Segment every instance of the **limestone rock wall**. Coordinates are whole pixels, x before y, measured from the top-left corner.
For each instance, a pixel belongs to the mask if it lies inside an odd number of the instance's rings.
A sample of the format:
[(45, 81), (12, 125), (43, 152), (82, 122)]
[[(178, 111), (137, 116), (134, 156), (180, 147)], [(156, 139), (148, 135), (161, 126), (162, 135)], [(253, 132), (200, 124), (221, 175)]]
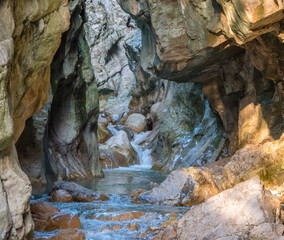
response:
[[(219, 114), (229, 140), (229, 148), (231, 156), (239, 149), (253, 159), (253, 155), (247, 153), (244, 147), (251, 144), (261, 156), (264, 143), (268, 142), (278, 148), (283, 143), (283, 80), (284, 74), (283, 65), (283, 17), (284, 1), (249, 1), (237, 0), (231, 1), (213, 0), (200, 2), (195, 0), (175, 1), (159, 1), (145, 0), (141, 1), (119, 0), (120, 4), (126, 12), (130, 13), (142, 31), (141, 70), (151, 75), (150, 80), (155, 81), (156, 78), (162, 78), (179, 82), (197, 82), (202, 84), (202, 90), (210, 105)], [(276, 151), (275, 162), (269, 165), (257, 164), (251, 170), (240, 164), (239, 154), (234, 159), (235, 169), (253, 172), (250, 176), (258, 174), (265, 180), (273, 173), (278, 172), (282, 169), (283, 161), (278, 161), (282, 155), (281, 151)], [(270, 169), (263, 173), (262, 169)], [(237, 174), (233, 177), (238, 178)]]
[(119, 98), (127, 97), (135, 85), (135, 74), (131, 71), (125, 51), (124, 43), (127, 39), (131, 39), (137, 30), (136, 26), (134, 21), (130, 19), (129, 15), (125, 13), (117, 3), (116, 0), (88, 0), (86, 3), (86, 39), (90, 48), (91, 54), (91, 63), (93, 67), (95, 76), (99, 86), (99, 91), (112, 91), (114, 95)]
[(26, 119), (40, 109), (47, 100), (50, 75), (50, 65), (54, 55), (61, 41), (61, 34), (69, 28), (69, 13), (67, 2), (62, 0), (50, 1), (15, 1), (5, 0), (0, 2), (0, 30), (0, 84), (1, 88), (0, 107), (1, 114), (0, 123), (0, 177), (1, 181), (0, 188), (1, 199), (0, 222), (0, 239), (32, 239), (33, 235), (33, 225), (29, 208), (29, 203), (31, 191), (31, 186), (29, 180), (20, 167), (15, 147), (15, 143), (21, 134), (24, 128)]
[(52, 71), (51, 78), (53, 97), (51, 108), (44, 141), (44, 168), (49, 181), (60, 178), (65, 179), (84, 179), (103, 175), (98, 158), (97, 131), (97, 122), (99, 107), (97, 85), (90, 57), (90, 50), (86, 40), (86, 7), (83, 1), (69, 1), (69, 7), (71, 15), (71, 22), (69, 31), (64, 34), (62, 43), (55, 57), (51, 67)]

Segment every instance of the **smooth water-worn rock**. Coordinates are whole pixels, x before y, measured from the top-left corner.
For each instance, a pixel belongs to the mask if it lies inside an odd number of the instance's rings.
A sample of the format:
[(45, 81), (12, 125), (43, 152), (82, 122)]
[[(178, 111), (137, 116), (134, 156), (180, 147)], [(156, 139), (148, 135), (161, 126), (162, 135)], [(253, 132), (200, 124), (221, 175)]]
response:
[(107, 201), (109, 198), (105, 195), (96, 193), (73, 182), (70, 182), (58, 181), (53, 184), (49, 194), (51, 195), (55, 194), (52, 192), (60, 190), (64, 190), (69, 193), (72, 197), (73, 201), (78, 202), (82, 202), (101, 201)]
[(284, 228), (283, 224), (276, 224), (278, 220), (277, 212), (280, 206), (278, 201), (272, 198), (264, 189), (263, 184), (257, 176), (245, 182), (239, 184), (232, 188), (212, 197), (205, 202), (191, 209), (175, 224), (159, 234), (155, 239), (241, 239), (283, 239), (282, 235)]
[(48, 200), (51, 202), (73, 202), (73, 199), (71, 195), (66, 191), (62, 189), (57, 190), (51, 191), (50, 196), (51, 198)]
[(144, 193), (140, 194), (136, 200), (136, 202), (147, 202), (160, 204), (171, 205), (191, 206), (199, 204), (203, 202), (209, 198), (219, 193), (219, 191), (215, 183), (207, 169), (199, 168), (195, 168), (191, 167), (191, 168), (173, 171), (159, 186), (155, 187), (151, 190)]
[(76, 229), (74, 229), (68, 228), (70, 229), (65, 229), (54, 235), (50, 237), (46, 238), (34, 238), (37, 240), (60, 240), (64, 239), (73, 240), (85, 240), (85, 234), (83, 232)]
[(146, 126), (146, 117), (141, 114), (136, 113), (129, 115), (125, 123), (126, 127), (127, 126), (136, 132), (139, 133), (144, 130), (145, 130)]
[(135, 151), (130, 142), (127, 133), (122, 130), (121, 130), (117, 132), (115, 136), (111, 137), (105, 144), (101, 144), (99, 147), (100, 153), (100, 160), (104, 168), (115, 168), (120, 166), (125, 167), (127, 167), (133, 165), (139, 164), (139, 160), (137, 152)]
[(81, 225), (80, 218), (76, 215), (62, 212), (57, 208), (46, 202), (42, 201), (37, 201), (32, 203), (31, 204), (31, 211), (34, 223), (35, 223), (35, 231), (53, 231), (59, 229), (77, 228), (80, 229)]

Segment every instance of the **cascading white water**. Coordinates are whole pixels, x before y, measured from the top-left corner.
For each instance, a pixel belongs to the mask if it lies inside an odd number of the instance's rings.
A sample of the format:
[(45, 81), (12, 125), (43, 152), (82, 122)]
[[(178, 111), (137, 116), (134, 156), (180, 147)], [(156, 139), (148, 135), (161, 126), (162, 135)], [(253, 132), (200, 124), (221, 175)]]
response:
[(134, 137), (133, 142), (132, 140), (131, 144), (137, 153), (140, 161), (140, 165), (137, 166), (141, 167), (146, 168), (151, 168), (152, 166), (152, 162), (151, 149), (145, 148), (147, 147), (143, 142), (147, 136), (152, 132), (150, 131), (146, 131), (148, 132), (142, 132), (138, 134), (135, 134)]
[[(145, 168), (150, 169), (152, 166), (152, 162), (151, 149), (148, 149), (146, 144), (144, 143), (143, 142), (151, 132), (152, 131), (146, 131), (148, 132), (144, 132), (132, 134), (130, 141), (131, 144), (134, 149), (137, 153), (139, 158), (140, 164), (140, 165), (131, 166), (134, 167)], [(119, 125), (115, 126), (108, 126), (108, 129), (113, 133), (111, 134), (116, 135), (118, 131), (122, 130), (126, 130), (127, 129), (122, 129), (121, 126), (117, 126)], [(130, 129), (129, 132), (132, 132)]]

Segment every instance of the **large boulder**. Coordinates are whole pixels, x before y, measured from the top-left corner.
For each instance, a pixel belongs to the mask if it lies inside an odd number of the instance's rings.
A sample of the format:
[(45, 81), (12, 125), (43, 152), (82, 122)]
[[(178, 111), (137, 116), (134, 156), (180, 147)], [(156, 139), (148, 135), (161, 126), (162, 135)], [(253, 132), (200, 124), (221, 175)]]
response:
[(57, 190), (53, 191), (50, 194), (51, 198), (48, 200), (51, 202), (73, 202), (72, 196), (66, 191), (62, 189)]
[(115, 136), (111, 137), (106, 143), (99, 146), (100, 154), (100, 160), (103, 167), (104, 168), (115, 168), (120, 166), (125, 167), (127, 167), (131, 165), (139, 164), (139, 159), (137, 153), (132, 146), (129, 140), (127, 133), (121, 130), (117, 132)]
[(73, 201), (78, 202), (82, 202), (101, 201), (105, 201), (109, 199), (106, 195), (102, 194), (98, 194), (73, 182), (58, 181), (54, 183), (51, 189), (49, 194), (52, 195), (59, 190), (63, 190), (69, 193), (72, 197)]
[(247, 181), (239, 184), (232, 188), (212, 197), (205, 202), (193, 208), (189, 211), (175, 224), (159, 234), (155, 239), (178, 239), (182, 240), (193, 239), (223, 239), (221, 240), (230, 239), (284, 239), (282, 235), (284, 228), (283, 224), (274, 224), (279, 219), (276, 213), (280, 207), (280, 202), (270, 196), (265, 189), (262, 181), (257, 176)]
[(31, 211), (34, 223), (35, 223), (35, 230), (38, 231), (53, 231), (59, 229), (77, 228), (80, 229), (81, 225), (79, 217), (76, 215), (62, 212), (57, 208), (46, 202), (42, 201), (36, 201), (31, 204)]
[(136, 201), (137, 202), (141, 201), (168, 205), (175, 205), (190, 206), (198, 204), (204, 201), (212, 196), (217, 194), (219, 191), (214, 182), (208, 170), (204, 168), (195, 168), (191, 167), (191, 168), (173, 171), (159, 186), (155, 187), (151, 190), (146, 192), (139, 195)]
[(135, 131), (135, 132), (139, 133), (146, 129), (146, 119), (143, 115), (138, 113), (134, 113), (129, 116), (128, 117), (125, 123), (125, 125), (129, 127)]

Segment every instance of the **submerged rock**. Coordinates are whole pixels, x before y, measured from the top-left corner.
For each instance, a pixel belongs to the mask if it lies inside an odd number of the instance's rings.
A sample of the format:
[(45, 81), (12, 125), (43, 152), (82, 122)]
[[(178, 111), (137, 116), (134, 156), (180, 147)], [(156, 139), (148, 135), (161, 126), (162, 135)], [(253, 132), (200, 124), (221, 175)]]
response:
[(138, 212), (131, 212), (117, 215), (113, 216), (111, 215), (107, 215), (103, 214), (96, 217), (95, 218), (102, 221), (106, 221), (119, 222), (131, 220), (135, 219), (139, 219), (141, 217), (145, 215), (145, 212), (141, 211), (136, 211)]
[(54, 235), (48, 238), (34, 238), (37, 240), (70, 240), (85, 240), (85, 234), (82, 232), (75, 229), (65, 229)]
[(58, 189), (60, 190), (55, 190), (50, 193), (51, 198), (48, 200), (51, 202), (73, 202), (72, 196), (66, 191), (62, 189)]
[(128, 195), (128, 197), (132, 198), (136, 198), (143, 193), (147, 191), (143, 189), (139, 189), (134, 192)]
[(169, 205), (174, 205), (189, 206), (196, 205), (203, 202), (212, 196), (216, 195), (219, 191), (215, 184), (213, 179), (208, 170), (204, 168), (194, 168), (192, 167), (187, 169), (173, 171), (159, 186), (155, 187), (151, 190), (141, 194), (137, 197), (137, 202), (141, 201), (142, 202), (144, 201), (154, 203)]
[(94, 192), (75, 183), (71, 182), (57, 181), (59, 182), (55, 182), (52, 187), (49, 194), (52, 195), (54, 191), (63, 190), (64, 190), (69, 193), (72, 197), (73, 201), (78, 202), (82, 202), (101, 201), (106, 201), (110, 199), (105, 195), (103, 194), (99, 194)]
[(34, 223), (35, 223), (35, 231), (53, 231), (59, 229), (76, 228), (80, 229), (81, 225), (79, 217), (76, 215), (62, 212), (57, 208), (46, 202), (42, 201), (36, 201), (31, 204), (31, 211)]
[(178, 239), (182, 240), (193, 239), (274, 239), (283, 239), (282, 234), (284, 230), (284, 225), (274, 223), (278, 220), (277, 212), (280, 206), (279, 201), (276, 201), (264, 188), (263, 183), (257, 176), (247, 181), (239, 184), (232, 188), (212, 197), (205, 202), (193, 208), (189, 211), (175, 224), (159, 234), (154, 240), (171, 239)]

